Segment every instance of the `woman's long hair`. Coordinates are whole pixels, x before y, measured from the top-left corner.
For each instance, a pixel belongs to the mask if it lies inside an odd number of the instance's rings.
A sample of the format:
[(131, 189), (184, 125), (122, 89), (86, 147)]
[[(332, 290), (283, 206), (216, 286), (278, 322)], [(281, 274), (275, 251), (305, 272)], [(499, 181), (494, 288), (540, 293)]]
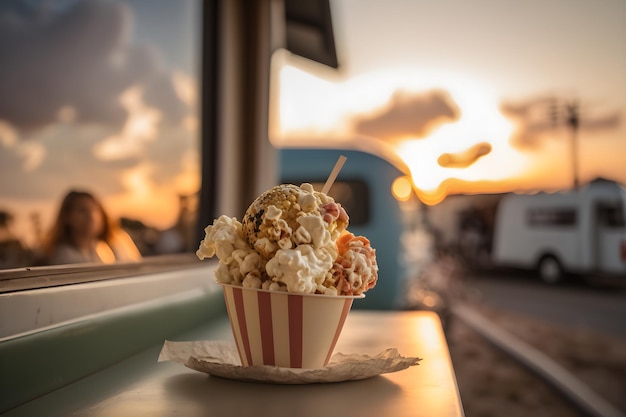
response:
[(113, 225), (103, 206), (97, 198), (89, 192), (76, 190), (72, 190), (67, 193), (63, 199), (52, 227), (44, 239), (42, 246), (43, 252), (46, 257), (51, 256), (59, 244), (72, 244), (70, 227), (67, 222), (68, 214), (79, 199), (87, 198), (92, 200), (97, 206), (102, 215), (103, 223), (103, 227), (102, 232), (98, 235), (98, 239), (110, 243), (112, 239), (114, 230)]

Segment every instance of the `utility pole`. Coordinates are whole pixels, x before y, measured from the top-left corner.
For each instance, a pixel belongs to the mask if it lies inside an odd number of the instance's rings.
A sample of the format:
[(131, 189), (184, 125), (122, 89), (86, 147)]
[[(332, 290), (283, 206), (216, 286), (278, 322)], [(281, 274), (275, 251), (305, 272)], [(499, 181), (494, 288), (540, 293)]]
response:
[(574, 190), (578, 190), (579, 186), (579, 161), (578, 142), (578, 131), (580, 119), (579, 118), (579, 108), (577, 102), (574, 101), (566, 105), (566, 123), (571, 130), (572, 148), (573, 177), (573, 186)]
[(578, 137), (578, 132), (580, 123), (579, 106), (577, 101), (575, 100), (566, 103), (561, 107), (555, 98), (550, 104), (549, 109), (549, 114), (553, 127), (557, 126), (562, 119), (571, 131), (571, 149), (572, 163), (573, 185), (573, 190), (578, 190), (580, 185), (579, 172), (579, 160)]

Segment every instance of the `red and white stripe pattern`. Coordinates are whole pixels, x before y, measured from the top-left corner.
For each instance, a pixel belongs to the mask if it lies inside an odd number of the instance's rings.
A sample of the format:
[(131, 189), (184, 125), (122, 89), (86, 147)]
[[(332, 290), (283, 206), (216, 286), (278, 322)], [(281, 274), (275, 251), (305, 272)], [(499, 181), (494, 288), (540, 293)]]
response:
[(346, 318), (351, 308), (353, 299), (359, 297), (334, 297), (311, 294), (298, 294), (257, 290), (228, 285), (223, 285), (226, 304), (234, 336), (243, 366), (264, 365), (297, 368), (319, 368), (325, 366), (330, 359)]

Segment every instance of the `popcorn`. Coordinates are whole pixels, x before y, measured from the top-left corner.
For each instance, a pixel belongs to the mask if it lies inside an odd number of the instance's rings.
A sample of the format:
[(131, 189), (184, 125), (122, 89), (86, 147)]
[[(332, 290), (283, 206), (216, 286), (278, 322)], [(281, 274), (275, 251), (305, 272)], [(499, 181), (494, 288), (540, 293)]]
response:
[(332, 255), (324, 249), (316, 250), (310, 245), (300, 245), (294, 249), (282, 250), (277, 251), (276, 255), (267, 263), (266, 270), (272, 281), (285, 284), (288, 292), (307, 293), (314, 293), (325, 280), (326, 275), (332, 266), (334, 259)]
[(340, 238), (337, 243), (339, 254), (332, 268), (331, 274), (333, 275), (336, 286), (341, 294), (350, 295), (354, 295), (362, 293), (374, 287), (378, 278), (378, 269), (375, 255), (375, 251), (370, 245), (369, 240), (362, 236), (356, 237), (350, 233), (345, 233)]
[(219, 283), (240, 285), (248, 277), (248, 286), (252, 277), (257, 277), (260, 283), (265, 273), (265, 260), (249, 246), (243, 237), (243, 231), (241, 223), (234, 218), (222, 215), (211, 225), (205, 228), (205, 237), (196, 253), (200, 260), (218, 255), (219, 263), (216, 273), (216, 281)]
[(216, 273), (216, 279), (219, 283), (239, 285), (244, 287), (309, 294), (315, 293), (331, 295), (359, 295), (375, 286), (379, 274), (374, 250), (366, 237), (358, 237), (347, 231), (349, 218), (343, 207), (330, 196), (314, 190), (311, 184), (305, 183), (299, 187), (291, 184), (285, 184), (274, 187), (260, 195), (249, 207), (240, 222), (235, 218), (221, 216), (205, 229), (205, 236), (196, 254), (201, 259), (217, 256), (219, 263)]

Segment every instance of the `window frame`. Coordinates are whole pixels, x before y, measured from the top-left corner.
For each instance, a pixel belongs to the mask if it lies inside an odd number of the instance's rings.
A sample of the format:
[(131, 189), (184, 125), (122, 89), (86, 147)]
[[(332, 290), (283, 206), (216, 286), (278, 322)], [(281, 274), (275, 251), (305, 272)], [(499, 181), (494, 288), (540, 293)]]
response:
[(139, 262), (122, 262), (111, 264), (71, 264), (51, 266), (28, 267), (4, 270), (0, 270), (0, 294), (36, 289), (58, 287), (75, 284), (124, 278), (198, 267), (199, 260), (192, 252), (182, 254), (162, 255), (145, 258)]
[[(201, 14), (201, 67), (199, 71), (201, 88), (199, 116), (201, 121), (199, 140), (202, 182), (198, 207), (198, 215), (195, 234), (201, 241), (203, 230), (202, 224), (206, 224), (208, 218), (212, 218), (216, 210), (217, 155), (219, 131), (217, 117), (219, 106), (219, 77), (217, 65), (220, 59), (220, 31), (224, 29), (221, 24), (221, 0), (204, 0), (200, 2)], [(199, 261), (194, 253), (179, 253), (145, 257), (138, 262), (117, 262), (113, 264), (72, 264), (48, 266), (37, 266), (0, 270), (0, 294), (20, 291), (123, 278), (196, 267)]]
[[(276, 150), (269, 141), (270, 70), (272, 53), (279, 48), (289, 48), (287, 25), (293, 19), (305, 19), (306, 9), (298, 13), (298, 0), (269, 1), (223, 0), (202, 0), (201, 5), (202, 20), (201, 35), (201, 78), (200, 134), (201, 184), (196, 231), (198, 243), (204, 236), (204, 227), (220, 214), (240, 216), (257, 195), (276, 184), (278, 177)], [(199, 260), (192, 253), (146, 257), (139, 262), (105, 265), (81, 264), (41, 267), (26, 267), (0, 271), (0, 295), (13, 292), (138, 276), (197, 267)], [(322, 50), (298, 51), (291, 52), (336, 68), (336, 59), (329, 0), (315, 0), (313, 10), (323, 11), (312, 16), (309, 29), (323, 38)]]

